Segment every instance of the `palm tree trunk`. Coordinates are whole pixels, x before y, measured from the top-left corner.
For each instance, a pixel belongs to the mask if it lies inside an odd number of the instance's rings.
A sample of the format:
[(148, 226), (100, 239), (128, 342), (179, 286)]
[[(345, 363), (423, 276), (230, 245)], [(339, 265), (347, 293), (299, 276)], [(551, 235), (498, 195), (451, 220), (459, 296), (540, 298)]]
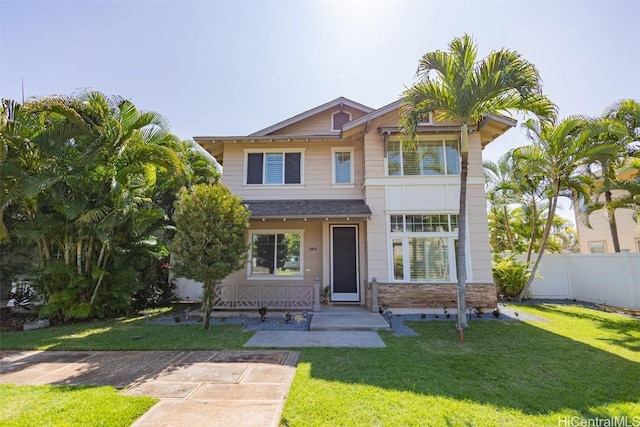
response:
[(620, 251), (620, 247), (616, 221), (615, 214), (615, 209), (610, 208), (612, 201), (612, 193), (608, 189), (605, 193), (605, 208), (607, 211), (608, 221), (613, 244), (614, 252), (619, 253)]
[(545, 226), (539, 251), (537, 255), (536, 260), (531, 270), (530, 275), (518, 297), (520, 301), (526, 294), (535, 277), (538, 268), (546, 247), (548, 238), (553, 224), (558, 198), (558, 193), (556, 190), (556, 195), (551, 199)]
[(530, 240), (527, 251), (526, 262), (528, 264), (530, 263), (534, 245), (535, 241), (535, 237), (537, 229), (537, 225), (538, 221), (537, 218), (538, 216), (536, 203), (534, 198), (532, 204), (531, 225), (531, 229)]
[(82, 239), (78, 239), (80, 240), (76, 243), (76, 261), (77, 271), (78, 275), (82, 276), (82, 247), (83, 249)]
[(508, 217), (508, 213), (506, 203), (504, 206), (503, 204), (503, 209), (505, 224), (505, 228), (512, 253), (515, 253), (515, 248), (514, 243), (513, 236), (509, 222)]
[(466, 199), (469, 149), (468, 140), (468, 129), (466, 124), (461, 125), (461, 154), (460, 187), (459, 206), (458, 229), (458, 244), (456, 264), (456, 270), (458, 282), (457, 297), (457, 322), (458, 338), (460, 342), (463, 342), (463, 329), (467, 327), (466, 312), (466, 208)]

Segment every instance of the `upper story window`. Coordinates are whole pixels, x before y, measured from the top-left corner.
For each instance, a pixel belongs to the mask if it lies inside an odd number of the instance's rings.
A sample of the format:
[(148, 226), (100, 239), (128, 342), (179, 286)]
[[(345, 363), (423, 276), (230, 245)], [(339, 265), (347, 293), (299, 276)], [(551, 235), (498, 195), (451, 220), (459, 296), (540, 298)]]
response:
[(339, 111), (332, 114), (331, 119), (331, 132), (337, 132), (341, 131), (343, 125), (351, 121), (351, 114), (347, 112), (343, 111)]
[(246, 184), (280, 185), (285, 184), (302, 184), (302, 167), (303, 157), (301, 151), (279, 151), (254, 152), (246, 152)]
[(333, 184), (343, 185), (344, 184), (349, 185), (354, 183), (354, 148), (332, 148), (332, 168)]
[(428, 141), (416, 141), (412, 147), (410, 144), (397, 141), (389, 141), (387, 151), (388, 176), (442, 175), (458, 175), (460, 171), (459, 144), (457, 140), (430, 140)]

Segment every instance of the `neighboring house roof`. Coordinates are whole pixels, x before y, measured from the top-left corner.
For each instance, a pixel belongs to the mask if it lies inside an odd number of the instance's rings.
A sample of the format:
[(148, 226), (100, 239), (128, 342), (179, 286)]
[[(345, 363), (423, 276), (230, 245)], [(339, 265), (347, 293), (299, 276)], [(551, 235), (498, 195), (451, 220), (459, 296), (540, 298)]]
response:
[(243, 203), (251, 210), (251, 219), (288, 218), (306, 218), (367, 217), (373, 213), (363, 200), (244, 200)]
[(366, 114), (371, 113), (374, 109), (361, 104), (344, 97), (340, 97), (319, 106), (311, 109), (280, 122), (251, 134), (248, 136), (265, 136), (305, 119), (321, 112), (341, 106), (341, 105), (350, 107), (361, 111)]

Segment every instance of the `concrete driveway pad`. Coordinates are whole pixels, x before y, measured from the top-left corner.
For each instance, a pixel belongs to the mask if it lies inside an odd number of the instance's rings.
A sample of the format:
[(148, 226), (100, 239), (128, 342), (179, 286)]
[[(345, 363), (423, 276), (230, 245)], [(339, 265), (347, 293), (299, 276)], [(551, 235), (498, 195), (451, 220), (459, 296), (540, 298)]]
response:
[(176, 351), (76, 352), (0, 351), (0, 383), (32, 385), (44, 384), (65, 385), (109, 385), (122, 389), (124, 394), (153, 396), (162, 399), (134, 423), (134, 427), (159, 426), (206, 426), (210, 425), (239, 427), (250, 426), (278, 426), (281, 412), (300, 356), (299, 352), (262, 350), (258, 351)]

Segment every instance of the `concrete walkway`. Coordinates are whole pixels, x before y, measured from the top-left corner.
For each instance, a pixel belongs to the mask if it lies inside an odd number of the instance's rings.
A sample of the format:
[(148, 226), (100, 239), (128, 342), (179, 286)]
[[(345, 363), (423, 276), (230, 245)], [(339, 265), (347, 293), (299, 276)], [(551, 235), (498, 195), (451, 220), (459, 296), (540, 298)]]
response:
[(367, 331), (257, 331), (244, 345), (244, 347), (289, 348), (316, 347), (340, 347), (363, 348), (377, 348), (386, 347), (379, 335), (375, 332)]
[(347, 307), (333, 307), (329, 306), (323, 308), (321, 312), (313, 313), (310, 326), (310, 331), (371, 331), (392, 330), (388, 322), (378, 313), (374, 313), (365, 308)]
[(282, 409), (299, 359), (299, 353), (290, 351), (142, 351), (112, 352), (38, 351), (0, 351), (0, 382), (23, 385), (110, 385), (123, 390), (123, 394), (151, 396), (162, 399), (134, 423), (134, 427), (159, 426), (210, 426), (249, 427), (278, 426)]

